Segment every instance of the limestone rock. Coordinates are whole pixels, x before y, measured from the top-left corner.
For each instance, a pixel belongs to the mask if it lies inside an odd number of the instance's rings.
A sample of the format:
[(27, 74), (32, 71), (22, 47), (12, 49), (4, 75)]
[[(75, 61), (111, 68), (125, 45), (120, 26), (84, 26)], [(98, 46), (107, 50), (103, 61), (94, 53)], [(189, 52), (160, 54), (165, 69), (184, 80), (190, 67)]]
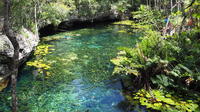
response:
[[(39, 42), (39, 37), (34, 35), (34, 34), (26, 29), (22, 28), (19, 34), (17, 34), (17, 40), (19, 44), (20, 48), (19, 59), (21, 63), (20, 63), (21, 65), (35, 48)], [(8, 58), (13, 57), (14, 53), (14, 48), (12, 44), (6, 35), (4, 35), (0, 34), (0, 76), (2, 77), (7, 76), (10, 71), (9, 72), (8, 65)]]
[(0, 35), (0, 54), (3, 54), (9, 57), (13, 57), (14, 53), (14, 49), (11, 42), (10, 41), (7, 37), (6, 35)]

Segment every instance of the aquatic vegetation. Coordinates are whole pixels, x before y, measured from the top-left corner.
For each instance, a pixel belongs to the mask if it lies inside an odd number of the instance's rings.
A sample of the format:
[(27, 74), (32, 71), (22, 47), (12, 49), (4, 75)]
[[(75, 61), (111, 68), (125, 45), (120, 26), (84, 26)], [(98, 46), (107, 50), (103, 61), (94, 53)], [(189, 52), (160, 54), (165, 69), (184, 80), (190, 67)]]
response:
[[(117, 48), (121, 46), (127, 47), (131, 47), (137, 39), (137, 36), (124, 33), (118, 33), (118, 29), (119, 30), (125, 29), (123, 27), (116, 25), (109, 25), (105, 26), (100, 26), (92, 28), (88, 28), (72, 31), (69, 33), (75, 34), (73, 35), (80, 34), (80, 36), (73, 36), (74, 39), (61, 39), (57, 41), (41, 41), (47, 44), (42, 44), (36, 48), (35, 56), (28, 63), (32, 66), (25, 66), (22, 72), (20, 72), (21, 76), (18, 81), (17, 89), (19, 98), (19, 111), (22, 112), (47, 112), (45, 111), (64, 112), (88, 111), (95, 112), (120, 112), (124, 111), (120, 106), (124, 105), (123, 103), (125, 99), (121, 92), (120, 82), (117, 81), (117, 77), (112, 76), (113, 65), (109, 60), (115, 57), (117, 52), (118, 52)], [(6, 89), (6, 90), (0, 93), (0, 111), (6, 112), (10, 112), (10, 102), (11, 100), (9, 95), (10, 93), (10, 89)], [(35, 75), (32, 74), (39, 71), (37, 67), (41, 67), (44, 72), (48, 72), (51, 74), (45, 79), (40, 72), (35, 79)], [(49, 38), (56, 36), (62, 36), (60, 37), (68, 36), (69, 32), (59, 34), (58, 35), (54, 35)], [(43, 69), (47, 67), (47, 70)], [(50, 49), (55, 49), (53, 51)]]
[(198, 106), (197, 102), (198, 102), (197, 100), (189, 99), (187, 100), (183, 98), (178, 97), (175, 95), (168, 93), (166, 93), (161, 90), (155, 90), (147, 91), (143, 89), (142, 89), (132, 95), (134, 96), (132, 97), (128, 97), (129, 100), (133, 103), (138, 103), (144, 106), (146, 106), (146, 108), (154, 109), (155, 110), (159, 110), (163, 112), (178, 112), (182, 111), (187, 112), (185, 111), (190, 112), (197, 111)]
[[(38, 73), (39, 73), (46, 77), (47, 79), (50, 75), (50, 72), (48, 71), (51, 67), (50, 63), (49, 63), (46, 61), (45, 61), (44, 57), (48, 54), (52, 52), (49, 52), (54, 50), (55, 49), (51, 49), (49, 48), (54, 46), (50, 45), (46, 45), (45, 44), (37, 46), (36, 50), (34, 51), (35, 59), (35, 60), (27, 62), (27, 65), (30, 66), (35, 67), (37, 69)], [(33, 74), (36, 75), (38, 74)]]
[(135, 22), (131, 20), (125, 20), (123, 21), (115, 22), (112, 24), (119, 25), (130, 25), (131, 26), (135, 24)]
[(52, 41), (63, 39), (73, 39), (75, 37), (81, 36), (81, 34), (78, 34), (69, 32), (67, 33), (62, 33), (52, 36), (43, 37), (42, 40), (43, 42), (47, 42)]
[(42, 41), (53, 41), (63, 39), (65, 37), (60, 36), (56, 36), (56, 35), (53, 37), (44, 37), (43, 36)]
[(51, 49), (49, 48), (54, 46), (51, 45), (41, 45), (37, 46), (37, 47), (35, 51), (34, 50), (34, 55), (38, 57), (36, 58), (46, 56), (48, 54), (52, 52), (49, 52), (54, 50), (55, 49)]

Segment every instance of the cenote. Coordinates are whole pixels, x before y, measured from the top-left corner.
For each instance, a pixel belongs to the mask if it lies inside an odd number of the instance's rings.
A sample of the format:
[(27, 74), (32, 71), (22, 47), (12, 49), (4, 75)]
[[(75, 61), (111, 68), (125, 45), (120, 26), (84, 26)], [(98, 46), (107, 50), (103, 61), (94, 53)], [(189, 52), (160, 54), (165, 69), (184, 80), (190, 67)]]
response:
[[(114, 25), (100, 25), (94, 27), (81, 29), (68, 32), (62, 33), (47, 37), (44, 37), (44, 43), (48, 44), (53, 45), (55, 50), (51, 53), (45, 56), (45, 60), (51, 63), (51, 76), (43, 80), (40, 78), (36, 78), (33, 74), (34, 68), (26, 66), (21, 70), (18, 82), (17, 89), (19, 98), (19, 108), (20, 112), (125, 112), (129, 111), (126, 104), (125, 98), (122, 93), (122, 88), (121, 84), (116, 77), (112, 74), (114, 66), (109, 60), (116, 57), (119, 47), (129, 47), (134, 46), (138, 36), (137, 35), (119, 32), (120, 30), (124, 29), (124, 26)], [(9, 107), (9, 103), (11, 99), (10, 95), (10, 90), (8, 87), (5, 91), (1, 92), (1, 104), (0, 108), (1, 112), (9, 112), (11, 107)], [(53, 38), (57, 38), (57, 40), (53, 40)]]

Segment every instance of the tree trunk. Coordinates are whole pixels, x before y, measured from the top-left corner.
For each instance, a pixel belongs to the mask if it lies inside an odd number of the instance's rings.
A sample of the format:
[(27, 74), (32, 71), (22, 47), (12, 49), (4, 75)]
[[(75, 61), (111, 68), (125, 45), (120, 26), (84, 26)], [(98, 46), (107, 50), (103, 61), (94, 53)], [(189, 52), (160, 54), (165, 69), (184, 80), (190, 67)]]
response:
[(149, 6), (151, 9), (151, 0), (149, 0)]
[(9, 66), (11, 78), (12, 95), (12, 112), (17, 112), (17, 103), (16, 86), (18, 70), (19, 56), (19, 44), (18, 44), (16, 36), (12, 29), (10, 25), (11, 25), (10, 21), (11, 9), (11, 0), (4, 0), (4, 28), (3, 33), (5, 33), (6, 34), (8, 38), (11, 42), (14, 48), (14, 54), (12, 58), (11, 58), (9, 62)]
[(37, 7), (38, 1), (35, 1), (34, 13), (34, 17), (35, 27), (35, 35), (38, 36), (39, 36), (38, 32), (38, 28), (37, 15)]

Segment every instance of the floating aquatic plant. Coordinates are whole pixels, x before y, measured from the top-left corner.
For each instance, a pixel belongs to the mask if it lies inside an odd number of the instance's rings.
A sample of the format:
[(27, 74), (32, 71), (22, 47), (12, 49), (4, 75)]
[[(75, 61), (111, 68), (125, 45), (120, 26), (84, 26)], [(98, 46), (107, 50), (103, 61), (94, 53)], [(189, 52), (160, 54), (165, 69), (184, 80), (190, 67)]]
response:
[(147, 91), (143, 89), (142, 89), (132, 95), (134, 95), (134, 97), (127, 97), (130, 101), (134, 103), (138, 103), (144, 106), (146, 106), (146, 108), (157, 110), (159, 110), (163, 112), (182, 112), (191, 112), (196, 111), (196, 110), (198, 107), (197, 100), (188, 99), (184, 99), (170, 93), (165, 93), (165, 92), (161, 90), (157, 90)]
[(39, 73), (45, 75), (47, 79), (50, 75), (50, 72), (47, 71), (51, 68), (51, 64), (46, 61), (45, 62), (44, 56), (45, 56), (50, 53), (52, 52), (49, 52), (54, 50), (55, 49), (50, 49), (50, 47), (54, 47), (52, 45), (48, 45), (44, 44), (45, 45), (41, 45), (37, 46), (36, 50), (35, 50), (34, 54), (36, 57), (34, 61), (27, 62), (28, 67), (29, 66), (32, 66), (36, 68), (38, 72)]

